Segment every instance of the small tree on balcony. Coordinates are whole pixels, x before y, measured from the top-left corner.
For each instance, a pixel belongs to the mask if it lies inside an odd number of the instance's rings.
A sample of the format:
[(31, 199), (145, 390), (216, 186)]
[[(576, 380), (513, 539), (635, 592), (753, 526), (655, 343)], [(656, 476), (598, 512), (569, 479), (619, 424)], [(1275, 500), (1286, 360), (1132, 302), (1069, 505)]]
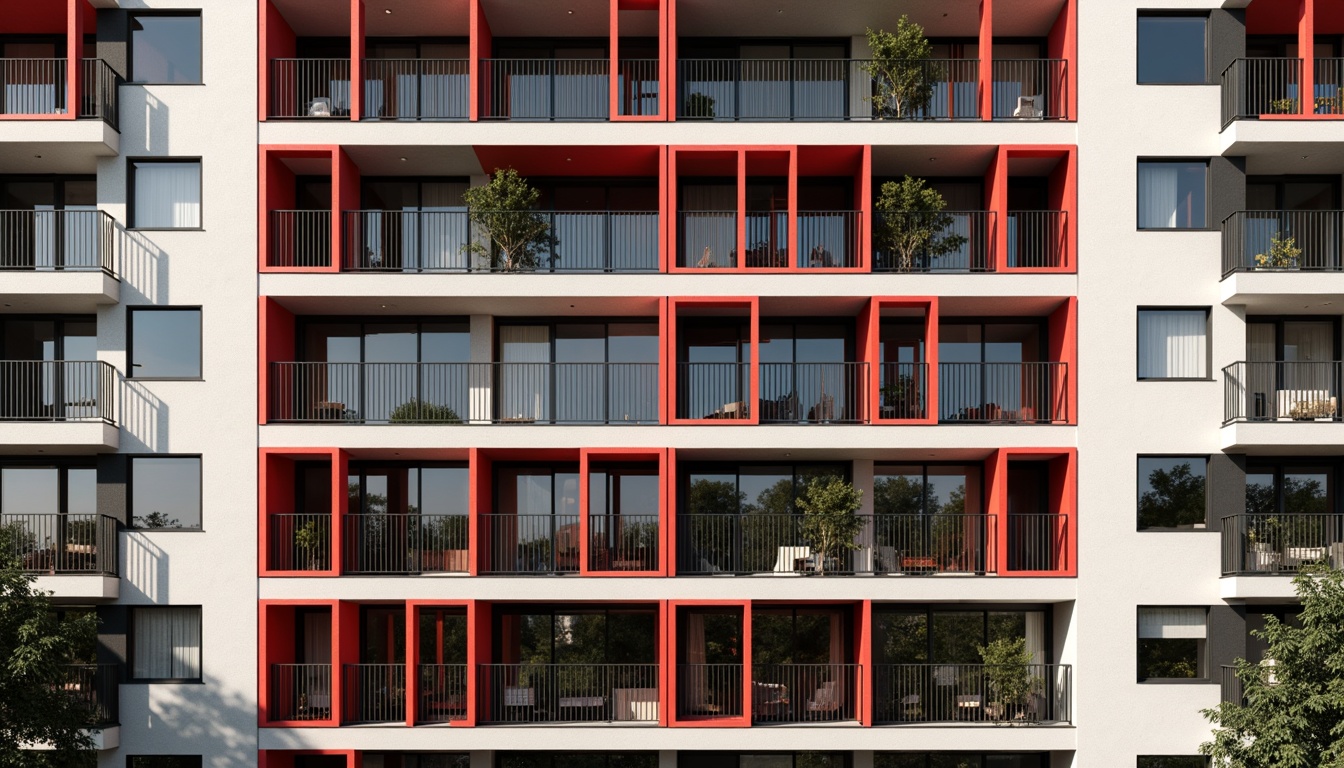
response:
[(1032, 697), (1040, 693), (1042, 688), (1042, 680), (1031, 672), (1032, 654), (1026, 650), (1025, 638), (1018, 637), (1013, 639), (999, 638), (978, 649), (984, 665), (984, 673), (989, 690), (991, 706), (990, 714), (997, 721), (1029, 717), (1028, 705)]
[(842, 477), (832, 476), (811, 480), (795, 504), (803, 514), (800, 528), (803, 538), (810, 543), (817, 555), (817, 571), (824, 575), (827, 557), (839, 558), (845, 552), (859, 548), (854, 540), (863, 528), (863, 521), (857, 513), (862, 503), (862, 492)]
[(1296, 238), (1292, 236), (1284, 236), (1276, 234), (1271, 237), (1270, 246), (1267, 253), (1261, 253), (1254, 255), (1256, 266), (1260, 268), (1281, 269), (1294, 269), (1299, 266), (1302, 249), (1296, 245)]
[(888, 181), (882, 185), (875, 206), (876, 215), (873, 234), (874, 248), (886, 255), (897, 271), (908, 272), (913, 268), (915, 259), (922, 254), (934, 258), (957, 252), (966, 244), (967, 238), (959, 234), (946, 232), (956, 220), (945, 212), (946, 202), (937, 190), (927, 187), (925, 180), (907, 175), (900, 181)]
[(515, 272), (531, 271), (539, 267), (541, 254), (549, 254), (555, 243), (547, 217), (535, 208), (541, 194), (513, 169), (499, 169), (486, 185), (469, 188), (463, 195), (468, 211), (468, 220), (486, 234), (486, 243), (473, 239), (462, 246), (463, 252), (478, 255), (488, 260), (492, 271)]
[(873, 105), (873, 117), (877, 119), (905, 119), (913, 117), (929, 107), (933, 93), (932, 63), (932, 44), (925, 38), (923, 27), (901, 15), (894, 33), (868, 28), (865, 33), (872, 58), (860, 66), (873, 79), (873, 95), (867, 98)]

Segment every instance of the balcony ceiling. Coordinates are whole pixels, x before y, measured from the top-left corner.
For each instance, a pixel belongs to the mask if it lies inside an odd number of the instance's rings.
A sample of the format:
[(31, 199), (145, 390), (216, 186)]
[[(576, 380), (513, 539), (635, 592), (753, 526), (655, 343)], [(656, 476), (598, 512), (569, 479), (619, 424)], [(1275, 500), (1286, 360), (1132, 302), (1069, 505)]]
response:
[[(484, 0), (482, 5), (493, 37), (605, 37), (609, 34), (610, 6), (608, 0), (547, 0), (543, 3), (536, 0)], [(625, 17), (632, 21), (643, 15), (649, 20), (635, 29), (622, 29), (623, 35), (640, 34), (652, 36), (657, 34), (657, 13), (645, 13)]]
[(883, 145), (872, 147), (872, 172), (875, 177), (899, 176), (907, 174), (917, 177), (983, 176), (996, 155), (997, 148), (993, 146)]
[(1295, 144), (1290, 142), (1246, 142), (1246, 172), (1251, 175), (1334, 174), (1344, 174), (1344, 143), (1332, 142)]
[(463, 176), (478, 175), (484, 172), (473, 148), (469, 146), (403, 146), (397, 147), (362, 145), (354, 145), (344, 147), (351, 158), (359, 168), (362, 176)]
[[(923, 26), (929, 37), (964, 37), (979, 34), (979, 0), (849, 0), (825, 4), (825, 13), (817, 13), (819, 6), (814, 0), (738, 0), (732, 3), (721, 0), (679, 0), (677, 7), (677, 30), (679, 36), (812, 37), (844, 37), (862, 35), (865, 27), (893, 29), (902, 13)], [(995, 36), (1043, 36), (1048, 34), (1065, 0), (998, 0), (995, 5), (994, 32)]]
[(347, 4), (328, 0), (271, 0), (273, 5), (299, 37), (348, 37), (350, 33), (350, 17)]
[(494, 297), (401, 296), (393, 298), (371, 296), (327, 297), (289, 297), (276, 300), (294, 314), (315, 315), (330, 315), (337, 312), (343, 315), (400, 317), (455, 316), (478, 314), (502, 317), (590, 317), (594, 315), (632, 317), (656, 317), (659, 310), (657, 297), (607, 297), (599, 298), (576, 296), (529, 297), (526, 301), (519, 301), (516, 295), (509, 295), (509, 281), (514, 275), (498, 274), (494, 275), (464, 275), (461, 279), (495, 281), (502, 295)]
[(365, 13), (366, 35), (370, 37), (467, 37), (470, 32), (469, 0), (365, 0)]

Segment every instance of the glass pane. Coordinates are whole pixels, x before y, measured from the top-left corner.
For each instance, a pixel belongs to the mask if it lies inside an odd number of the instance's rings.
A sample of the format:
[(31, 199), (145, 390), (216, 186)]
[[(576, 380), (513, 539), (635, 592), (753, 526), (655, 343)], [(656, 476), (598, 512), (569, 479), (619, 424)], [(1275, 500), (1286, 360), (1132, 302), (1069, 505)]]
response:
[(1252, 515), (1263, 515), (1274, 514), (1277, 510), (1277, 503), (1275, 491), (1275, 477), (1273, 471), (1248, 471), (1246, 478), (1246, 513)]
[(131, 378), (201, 378), (201, 310), (131, 310)]
[(200, 226), (201, 178), (200, 162), (146, 162), (133, 162), (134, 208), (132, 226), (138, 228), (195, 228)]
[(470, 333), (466, 323), (432, 323), (421, 326), (421, 362), (446, 363), (470, 362)]
[(59, 514), (59, 471), (53, 467), (33, 468), (5, 467), (0, 469), (0, 513), (7, 515), (32, 514)]
[(1283, 510), (1285, 514), (1324, 514), (1332, 508), (1330, 501), (1331, 491), (1331, 474), (1328, 470), (1316, 468), (1285, 468), (1283, 476)]
[(985, 643), (985, 615), (980, 612), (935, 612), (932, 616), (932, 653), (931, 662), (942, 664), (979, 664), (982, 660), (977, 649)]
[(1203, 457), (1140, 457), (1138, 461), (1138, 528), (1187, 528), (1205, 523), (1207, 506), (1206, 485), (1207, 458)]
[(67, 497), (66, 502), (66, 513), (73, 515), (92, 515), (97, 513), (97, 471), (92, 468), (69, 468), (66, 472)]
[(140, 528), (201, 528), (201, 459), (193, 457), (155, 458), (137, 457), (131, 459), (131, 479), (133, 524)]
[(132, 80), (137, 82), (167, 84), (201, 84), (201, 20), (199, 16), (164, 16), (136, 15), (131, 17)]
[(1140, 229), (1201, 229), (1206, 227), (1207, 162), (1139, 162), (1138, 167), (1138, 225)]
[(925, 492), (922, 466), (880, 466), (876, 468), (873, 493), (875, 513), (881, 515), (914, 515), (924, 511)]
[(792, 513), (794, 496), (793, 474), (788, 467), (743, 467), (739, 477), (740, 489), (745, 498), (743, 512), (747, 514), (770, 514), (779, 515)]
[(1199, 677), (1199, 665), (1200, 649), (1203, 641), (1195, 639), (1172, 639), (1138, 638), (1138, 675), (1140, 679), (1192, 679)]
[(468, 515), (469, 499), (469, 470), (464, 467), (431, 467), (421, 469), (420, 507), (422, 514), (439, 515)]
[(1138, 22), (1138, 82), (1142, 84), (1183, 83), (1207, 83), (1205, 46), (1207, 17), (1155, 16), (1140, 16)]
[(895, 664), (916, 664), (928, 662), (928, 616), (922, 611), (917, 613), (913, 612), (875, 612), (875, 621), (878, 637), (874, 654), (876, 663)]

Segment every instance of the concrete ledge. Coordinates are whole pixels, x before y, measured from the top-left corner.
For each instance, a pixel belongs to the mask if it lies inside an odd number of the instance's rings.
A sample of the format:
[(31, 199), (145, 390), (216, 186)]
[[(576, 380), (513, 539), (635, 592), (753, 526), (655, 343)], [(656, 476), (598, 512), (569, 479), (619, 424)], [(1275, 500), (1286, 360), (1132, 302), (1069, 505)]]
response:
[(1250, 156), (1280, 152), (1292, 152), (1298, 155), (1329, 151), (1338, 152), (1340, 132), (1344, 130), (1344, 123), (1339, 120), (1299, 119), (1281, 119), (1265, 120), (1251, 119), (1234, 121), (1220, 133), (1221, 154), (1225, 156)]
[(12, 305), (15, 310), (39, 312), (92, 313), (102, 306), (119, 303), (120, 281), (101, 271), (39, 270), (0, 270), (0, 303)]
[(1222, 449), (1240, 452), (1251, 450), (1263, 455), (1309, 454), (1314, 455), (1336, 454), (1340, 445), (1344, 443), (1344, 422), (1332, 421), (1317, 421), (1303, 422), (1288, 420), (1237, 422), (1225, 425), (1220, 429)]
[[(1233, 273), (1220, 282), (1222, 304), (1244, 306), (1253, 311), (1300, 311), (1304, 304), (1321, 304), (1344, 305), (1344, 272), (1322, 271), (1254, 271)], [(1329, 313), (1323, 305), (1320, 312)]]
[(1221, 597), (1225, 599), (1236, 599), (1253, 601), (1296, 602), (1296, 594), (1293, 588), (1291, 575), (1266, 575), (1224, 576), (1219, 581)]
[[(99, 729), (85, 731), (92, 739), (94, 744), (93, 749), (100, 751), (117, 749), (120, 745), (120, 735), (119, 726), (110, 726)], [(48, 743), (29, 743), (20, 744), (20, 749), (36, 751), (50, 751), (53, 747)]]
[[(102, 119), (42, 119), (0, 120), (0, 145), (5, 146), (7, 155), (13, 160), (6, 165), (6, 171), (14, 173), (45, 172), (93, 172), (97, 158), (117, 156), (120, 152), (120, 134)], [(43, 160), (37, 160), (36, 155), (43, 155)]]
[(113, 452), (119, 448), (119, 427), (99, 421), (75, 422), (38, 422), (8, 421), (0, 423), (0, 452), (8, 454), (42, 452), (79, 454)]
[(35, 586), (38, 589), (51, 592), (53, 600), (61, 602), (91, 600), (114, 600), (118, 598), (120, 581), (118, 577), (95, 574), (57, 574), (55, 575), (37, 575)]

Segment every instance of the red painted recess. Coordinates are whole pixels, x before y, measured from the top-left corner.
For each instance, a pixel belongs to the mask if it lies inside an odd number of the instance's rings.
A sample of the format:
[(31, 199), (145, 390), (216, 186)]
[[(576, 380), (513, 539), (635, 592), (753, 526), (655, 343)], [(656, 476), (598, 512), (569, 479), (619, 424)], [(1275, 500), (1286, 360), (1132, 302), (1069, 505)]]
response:
[[(668, 503), (668, 450), (664, 448), (581, 448), (579, 457), (580, 563), (579, 575), (591, 577), (660, 577), (667, 575), (668, 561), (673, 556), (668, 546), (668, 531), (671, 526)], [(591, 567), (594, 561), (592, 550), (590, 492), (591, 484), (591, 469), (594, 464), (654, 464), (658, 472), (658, 568), (651, 570), (621, 570)]]
[(656, 145), (634, 146), (497, 146), (477, 145), (474, 150), (482, 168), (487, 174), (499, 169), (511, 168), (524, 176), (570, 177), (661, 177), (661, 147)]
[[(360, 178), (359, 170), (341, 147), (334, 145), (264, 145), (259, 148), (259, 202), (258, 271), (264, 273), (332, 273), (340, 271), (341, 259), (342, 211), (358, 208)], [(331, 251), (326, 266), (284, 266), (286, 253), (272, 253), (272, 248), (286, 248), (289, 242), (272, 244), (271, 231), (271, 211), (291, 210), (296, 206), (296, 173), (290, 163), (304, 167), (304, 175), (319, 175), (311, 171), (325, 172), (332, 180), (331, 221)], [(281, 264), (272, 266), (273, 261)]]
[[(335, 600), (261, 600), (258, 604), (259, 617), (258, 724), (263, 727), (335, 727), (339, 726), (340, 700), (340, 675), (336, 674), (342, 663), (340, 654), (342, 627), (339, 621), (340, 603)], [(296, 663), (297, 612), (301, 608), (326, 609), (332, 618), (330, 658), (333, 670), (329, 679), (330, 694), (328, 717), (319, 719), (288, 721), (273, 718), (270, 710), (271, 700), (271, 665)], [(346, 629), (354, 629), (349, 644), (358, 650), (358, 622)]]
[[(938, 373), (939, 299), (935, 296), (873, 296), (861, 315), (857, 345), (869, 366), (868, 399), (868, 410), (873, 424), (891, 424), (937, 425), (939, 409)], [(881, 321), (884, 316), (910, 315), (922, 314), (924, 325), (925, 366), (927, 381), (924, 397), (925, 417), (921, 419), (889, 417), (883, 416), (881, 384)]]
[[(1078, 573), (1077, 558), (1078, 521), (1077, 482), (1077, 448), (1003, 448), (991, 455), (985, 464), (987, 496), (985, 512), (995, 516), (997, 527), (992, 571), (1001, 576), (1022, 577), (1076, 577)], [(1008, 464), (1017, 461), (1042, 461), (1050, 463), (1049, 513), (1059, 517), (1052, 527), (1052, 550), (1056, 555), (1053, 570), (1012, 570), (1009, 553)]]
[[(751, 723), (750, 705), (751, 698), (751, 600), (672, 600), (667, 603), (668, 630), (665, 634), (668, 644), (663, 666), (667, 669), (667, 684), (664, 688), (663, 709), (667, 710), (667, 726), (672, 727), (749, 727)], [(724, 608), (735, 609), (740, 616), (742, 632), (739, 642), (743, 672), (741, 703), (743, 710), (741, 716), (728, 718), (707, 718), (681, 715), (677, 705), (680, 700), (679, 684), (681, 676), (676, 672), (679, 665), (679, 625), (684, 623), (685, 613), (697, 608)]]
[(478, 637), (477, 623), (480, 613), (475, 600), (408, 600), (405, 605), (406, 675), (405, 690), (416, 694), (405, 696), (407, 718), (406, 726), (414, 726), (420, 721), (419, 704), (422, 699), (421, 680), (418, 671), (422, 661), (420, 657), (420, 609), (462, 609), (465, 613), (467, 625), (467, 663), (465, 717), (460, 720), (450, 720), (447, 724), (451, 727), (471, 727), (477, 724), (478, 675), (472, 673), (478, 662), (478, 648), (474, 639)]
[(64, 111), (55, 113), (23, 114), (12, 113), (0, 115), (0, 120), (75, 120), (79, 111), (76, 107), (83, 101), (82, 57), (85, 35), (94, 33), (97, 28), (96, 9), (86, 0), (45, 0), (43, 2), (6, 4), (0, 8), (0, 35), (38, 35), (63, 37), (65, 44), (66, 78)]
[[(668, 302), (668, 319), (665, 327), (669, 365), (665, 366), (668, 408), (667, 423), (682, 425), (696, 424), (713, 425), (754, 425), (759, 423), (759, 409), (753, 405), (759, 402), (759, 349), (760, 301), (758, 297), (669, 297)], [(678, 388), (678, 322), (682, 317), (725, 316), (746, 318), (750, 329), (750, 383), (746, 402), (749, 406), (749, 419), (733, 419), (678, 418), (675, 405)]]
[[(349, 454), (338, 448), (262, 448), (259, 457), (259, 576), (264, 577), (335, 577), (341, 575), (343, 568), (343, 527), (348, 511), (348, 496), (345, 479), (348, 473)], [(331, 504), (329, 512), (328, 570), (299, 570), (278, 568), (271, 557), (277, 527), (273, 523), (274, 515), (296, 513), (296, 461), (325, 462), (328, 466)]]

